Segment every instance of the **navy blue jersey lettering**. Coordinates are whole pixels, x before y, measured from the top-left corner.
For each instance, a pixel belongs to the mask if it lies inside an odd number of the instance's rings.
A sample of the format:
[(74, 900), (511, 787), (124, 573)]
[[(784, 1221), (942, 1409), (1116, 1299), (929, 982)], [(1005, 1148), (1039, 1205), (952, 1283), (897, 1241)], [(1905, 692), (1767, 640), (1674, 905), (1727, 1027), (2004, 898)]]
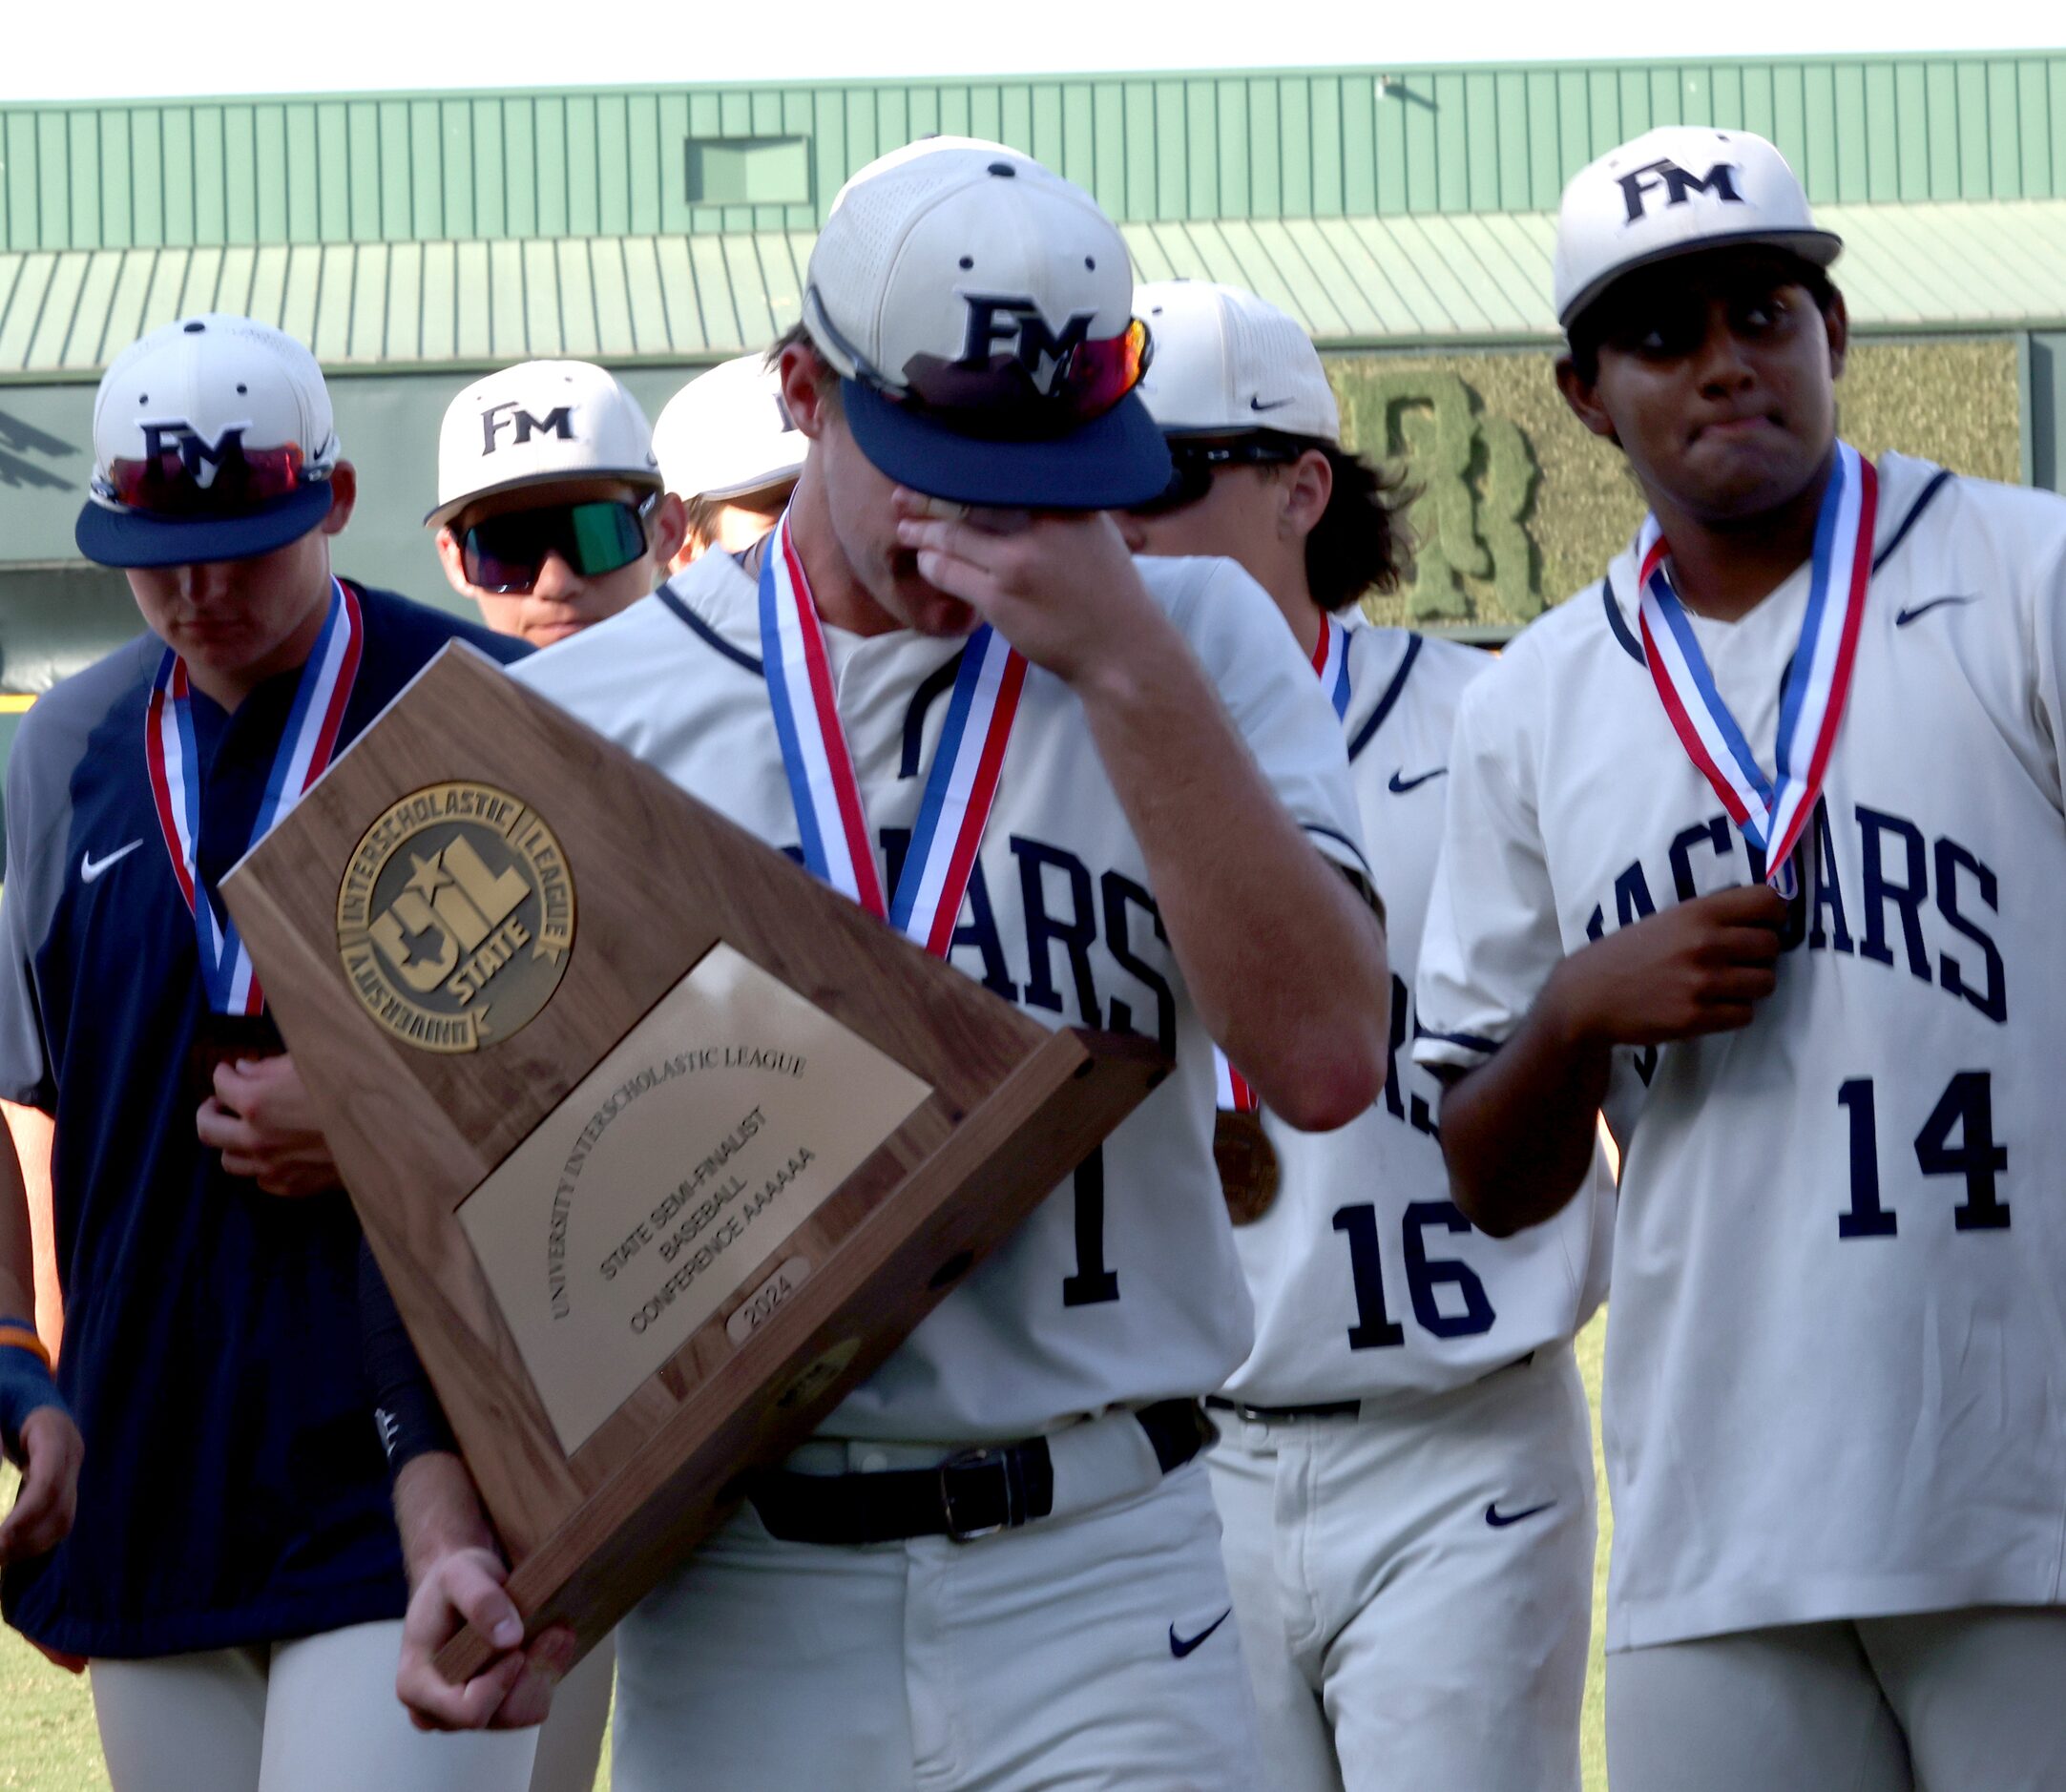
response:
[[(1096, 916), (1091, 873), (1078, 858), (1064, 849), (1014, 835), (1009, 843), (1019, 864), (1028, 966), (1023, 1000), (1029, 1005), (1059, 1013), (1067, 1011), (1053, 973), (1052, 947), (1062, 946), (1074, 981), (1082, 1024), (1100, 1026), (1100, 1009), (1090, 962), (1090, 948), (1096, 938)], [(1066, 919), (1054, 914), (1047, 906), (1052, 886), (1046, 875), (1050, 869), (1060, 873), (1068, 893), (1069, 910)]]
[[(1818, 799), (1814, 809), (1812, 830), (1814, 870), (1811, 921), (1808, 942), (1810, 949), (1828, 949), (1847, 954), (1853, 953), (1852, 939), (1847, 924), (1843, 895), (1826, 800)], [(1830, 925), (1825, 929), (1826, 914)]]
[(1701, 893), (1691, 865), (1691, 851), (1697, 845), (1702, 845), (1718, 859), (1730, 858), (1732, 851), (1732, 836), (1727, 814), (1717, 814), (1704, 823), (1685, 828), (1673, 840), (1669, 854), (1675, 890), (1680, 902), (1691, 902)]
[[(1898, 913), (1909, 973), (1924, 981), (1934, 981), (1924, 941), (1920, 911), (1928, 896), (1927, 851), (1923, 835), (1913, 823), (1860, 804), (1856, 811), (1861, 836), (1866, 936), (1861, 948), (1864, 957), (1889, 966), (1896, 962), (1887, 935), (1887, 910), (1890, 905)], [(1890, 835), (1899, 842), (1904, 853), (1905, 881), (1898, 881), (1888, 873), (1886, 840)]]
[[(1176, 1007), (1171, 986), (1160, 970), (1141, 958), (1131, 942), (1127, 910), (1130, 905), (1147, 915), (1156, 939), (1167, 948), (1167, 936), (1157, 906), (1147, 889), (1116, 871), (1106, 870), (1099, 879), (1107, 947), (1114, 960), (1154, 995), (1157, 1010), (1155, 1036), (1161, 1051), (1173, 1058), (1176, 1051)], [(1131, 1004), (1115, 993), (1110, 1005), (1109, 1025), (1116, 1031), (1138, 1031)]]
[(1939, 975), (1943, 989), (1964, 998), (1997, 1025), (2006, 1022), (2006, 994), (2003, 961), (1994, 941), (1959, 909), (1958, 872), (1963, 868), (1972, 879), (1980, 901), (1998, 914), (1997, 881), (1993, 871), (1964, 847), (1945, 837), (1935, 842), (1936, 906), (1948, 925), (1981, 949), (1985, 982), (1977, 990), (1968, 981), (1964, 966), (1948, 951), (1939, 956)]

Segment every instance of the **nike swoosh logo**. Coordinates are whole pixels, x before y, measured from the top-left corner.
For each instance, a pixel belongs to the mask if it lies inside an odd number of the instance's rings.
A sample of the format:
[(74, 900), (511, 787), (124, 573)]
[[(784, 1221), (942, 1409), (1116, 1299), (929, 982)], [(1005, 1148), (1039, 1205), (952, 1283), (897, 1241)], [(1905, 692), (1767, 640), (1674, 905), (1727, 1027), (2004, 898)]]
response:
[(1404, 795), (1435, 778), (1445, 775), (1448, 767), (1441, 766), (1409, 780), (1403, 778), (1401, 771), (1395, 770), (1388, 781), (1388, 788), (1392, 793)]
[(1555, 1503), (1553, 1499), (1515, 1512), (1503, 1514), (1497, 1511), (1496, 1501), (1488, 1504), (1485, 1514), (1485, 1522), (1492, 1528), (1506, 1528), (1551, 1509)]
[(1897, 612), (1894, 620), (1896, 628), (1907, 626), (1935, 608), (1946, 605), (1961, 605), (1978, 600), (1978, 594), (1942, 595), (1910, 608), (1903, 608)]
[(1259, 413), (1265, 412), (1283, 407), (1292, 402), (1289, 398), (1265, 404), (1261, 401), (1259, 395), (1251, 395), (1250, 409)]
[(1179, 1638), (1173, 1622), (1169, 1629), (1169, 1645), (1173, 1657), (1179, 1659), (1183, 1658), (1196, 1650), (1222, 1625), (1231, 1615), (1231, 1608), (1227, 1609), (1204, 1630), (1189, 1639)]
[(139, 839), (131, 842), (96, 862), (89, 850), (82, 853), (80, 872), (82, 882), (92, 884), (115, 864), (145, 843)]

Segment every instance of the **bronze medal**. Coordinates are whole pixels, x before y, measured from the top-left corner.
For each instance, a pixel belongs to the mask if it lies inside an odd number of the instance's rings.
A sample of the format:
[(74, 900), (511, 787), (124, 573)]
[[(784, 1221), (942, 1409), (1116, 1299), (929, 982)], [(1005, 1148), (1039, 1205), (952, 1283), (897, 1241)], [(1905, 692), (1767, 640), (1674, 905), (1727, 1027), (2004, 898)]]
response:
[(1214, 1141), (1214, 1156), (1230, 1219), (1237, 1227), (1254, 1223), (1269, 1210), (1278, 1196), (1281, 1178), (1279, 1160), (1257, 1111), (1217, 1110)]
[(282, 1055), (286, 1049), (269, 1012), (250, 1016), (210, 1012), (200, 1017), (189, 1048), (187, 1071), (190, 1096), (198, 1108), (214, 1094), (214, 1074), (220, 1064)]

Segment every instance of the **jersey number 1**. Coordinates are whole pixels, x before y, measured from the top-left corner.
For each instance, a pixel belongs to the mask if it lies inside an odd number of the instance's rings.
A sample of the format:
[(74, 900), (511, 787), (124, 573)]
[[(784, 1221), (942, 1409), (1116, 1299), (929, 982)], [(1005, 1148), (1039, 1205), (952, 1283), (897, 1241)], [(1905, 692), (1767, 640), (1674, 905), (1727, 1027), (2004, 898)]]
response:
[(1101, 1145), (1078, 1165), (1074, 1175), (1075, 1225), (1077, 1270), (1063, 1280), (1063, 1305), (1073, 1307), (1116, 1301), (1119, 1297), (1117, 1273), (1106, 1266), (1104, 1249), (1105, 1188)]
[[(2008, 1166), (2008, 1149), (1995, 1141), (1993, 1129), (1991, 1073), (1980, 1071), (1961, 1071), (1951, 1077), (1912, 1144), (1918, 1168), (1925, 1177), (1963, 1176), (1967, 1198), (1953, 1211), (1956, 1231), (2008, 1229), (2012, 1208), (1997, 1195), (1996, 1178)], [(1881, 1204), (1874, 1083), (1871, 1078), (1853, 1078), (1840, 1085), (1836, 1100), (1849, 1115), (1850, 1208), (1837, 1217), (1841, 1239), (1896, 1236), (1897, 1214)]]

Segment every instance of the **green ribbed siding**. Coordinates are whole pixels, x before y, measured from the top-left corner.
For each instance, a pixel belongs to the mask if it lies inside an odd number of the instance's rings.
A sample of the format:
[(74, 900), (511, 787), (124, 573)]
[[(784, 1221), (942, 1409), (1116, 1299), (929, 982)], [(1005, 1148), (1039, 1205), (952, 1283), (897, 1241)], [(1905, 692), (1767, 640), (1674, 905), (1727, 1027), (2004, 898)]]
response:
[[(459, 369), (541, 356), (576, 356), (621, 365), (708, 362), (767, 344), (799, 318), (812, 238), (808, 232), (742, 232), (721, 236), (648, 236), (212, 248), (0, 251), (0, 390), (22, 381), (87, 381), (148, 328), (203, 309), (247, 313), (301, 338), (333, 373), (428, 365)], [(1553, 217), (1535, 213), (1507, 217), (1328, 217), (1325, 219), (1214, 219), (1125, 225), (1137, 279), (1211, 279), (1251, 288), (1293, 314), (1324, 349), (1446, 344), (1554, 344), (1558, 335), (1549, 300)], [(1837, 274), (1859, 332), (1957, 331), (2066, 325), (2066, 199), (1989, 204), (1829, 204), (1819, 217), (1846, 241)]]
[[(21, 380), (89, 380), (136, 335), (177, 317), (213, 308), (258, 316), (307, 343), (330, 370), (485, 366), (537, 356), (572, 355), (618, 365), (703, 363), (765, 345), (798, 319), (812, 235), (773, 230), (753, 234), (0, 253), (0, 392)], [(1125, 227), (1138, 279), (1206, 278), (1253, 288), (1296, 316), (1322, 346), (1553, 343), (1558, 338), (1550, 300), (1554, 219), (1536, 215), (1173, 221)], [(2066, 199), (1992, 204), (1827, 207), (1819, 215), (1847, 244), (1837, 270), (1856, 329), (1871, 333), (2066, 325)]]
[[(2021, 55), (1409, 69), (1212, 74), (458, 95), (429, 94), (0, 108), (0, 247), (31, 250), (691, 235), (814, 228), (845, 176), (881, 152), (934, 131), (996, 137), (1027, 150), (1090, 189), (1123, 222), (1553, 210), (1564, 177), (1587, 158), (1654, 123), (1708, 122), (1755, 130), (1779, 142), (1820, 204), (2066, 198), (2066, 52)], [(803, 139), (811, 179), (808, 203), (715, 206), (689, 202), (690, 138)]]

